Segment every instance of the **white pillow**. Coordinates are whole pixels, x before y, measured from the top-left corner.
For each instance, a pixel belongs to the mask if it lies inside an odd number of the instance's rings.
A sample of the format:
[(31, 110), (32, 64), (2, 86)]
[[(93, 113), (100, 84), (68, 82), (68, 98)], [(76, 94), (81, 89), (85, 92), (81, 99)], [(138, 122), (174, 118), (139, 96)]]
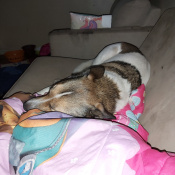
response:
[(112, 16), (110, 15), (103, 15), (99, 16), (95, 15), (82, 14), (76, 13), (71, 12), (70, 14), (71, 20), (71, 29), (89, 29), (106, 28), (111, 28), (111, 24)]

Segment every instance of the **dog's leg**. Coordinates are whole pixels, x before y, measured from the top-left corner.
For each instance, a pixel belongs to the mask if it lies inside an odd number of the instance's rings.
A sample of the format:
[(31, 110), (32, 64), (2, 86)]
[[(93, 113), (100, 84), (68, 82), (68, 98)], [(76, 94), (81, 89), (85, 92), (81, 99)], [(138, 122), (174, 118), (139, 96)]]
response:
[(120, 43), (116, 43), (118, 44), (113, 44), (106, 47), (102, 50), (94, 60), (93, 65), (97, 65), (101, 64), (105, 62), (109, 59), (115, 56), (121, 52), (122, 50), (122, 44)]
[(118, 54), (122, 51), (121, 44), (122, 43), (116, 43), (118, 44), (113, 44), (106, 47), (101, 51), (95, 59), (89, 60), (85, 62), (82, 63), (74, 69), (73, 73), (77, 73), (80, 72), (86, 68), (92, 65), (98, 65), (105, 62), (105, 61)]

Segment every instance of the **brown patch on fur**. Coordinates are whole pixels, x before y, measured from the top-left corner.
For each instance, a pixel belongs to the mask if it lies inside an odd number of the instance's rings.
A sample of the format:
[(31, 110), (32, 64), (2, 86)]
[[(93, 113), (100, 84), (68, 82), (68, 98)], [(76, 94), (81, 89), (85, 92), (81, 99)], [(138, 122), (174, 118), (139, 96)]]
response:
[(124, 42), (121, 44), (121, 49), (123, 50), (119, 53), (124, 53), (137, 52), (143, 55), (143, 53), (135, 46), (131, 44)]
[(139, 72), (135, 67), (130, 64), (123, 62), (119, 61), (115, 61), (115, 62), (104, 63), (103, 65), (105, 66), (106, 70), (109, 70), (114, 72), (118, 74), (123, 78), (128, 80), (131, 84), (131, 91), (138, 88), (141, 84), (141, 76)]
[(120, 98), (119, 92), (120, 93), (116, 84), (108, 78), (106, 77), (102, 77), (104, 78), (98, 79), (95, 81), (94, 93), (98, 98), (99, 102), (105, 106), (105, 108), (108, 112), (112, 114), (112, 113), (116, 112), (114, 111), (117, 100), (117, 99), (121, 99)]

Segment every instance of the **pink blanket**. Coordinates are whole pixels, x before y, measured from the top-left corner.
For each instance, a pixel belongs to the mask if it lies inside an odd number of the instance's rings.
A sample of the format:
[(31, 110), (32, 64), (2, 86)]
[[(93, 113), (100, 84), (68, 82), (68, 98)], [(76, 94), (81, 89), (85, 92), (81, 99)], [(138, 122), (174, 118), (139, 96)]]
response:
[[(147, 138), (148, 134), (140, 124), (137, 119), (138, 113), (143, 112), (143, 109), (136, 110), (136, 107), (142, 107), (138, 104), (142, 104), (144, 99), (140, 99), (139, 103), (137, 100), (131, 100), (127, 107), (122, 111), (116, 114), (116, 121), (108, 121), (89, 119), (71, 118), (67, 131), (66, 138), (64, 143), (58, 154), (41, 164), (33, 170), (33, 175), (83, 175), (105, 175), (107, 174), (114, 175), (174, 175), (175, 169), (175, 159), (174, 154), (171, 154), (154, 149), (147, 143)], [(15, 174), (12, 167), (9, 163), (8, 153), (9, 141), (11, 135), (6, 133), (0, 133), (0, 171), (2, 175), (13, 175)], [(56, 118), (66, 118), (70, 116), (62, 113), (56, 112), (40, 114), (40, 118), (51, 117), (56, 116)], [(19, 105), (14, 106), (16, 110), (22, 106), (17, 99)], [(140, 91), (136, 91), (130, 96), (132, 98)], [(14, 102), (7, 101), (13, 107)]]
[[(38, 174), (47, 175), (49, 174), (54, 175), (61, 175), (65, 174), (70, 175), (94, 175), (104, 175), (108, 174), (113, 175), (156, 175), (173, 175), (175, 171), (175, 157), (168, 154), (168, 153), (159, 151), (151, 148), (136, 132), (129, 128), (113, 122), (89, 119), (84, 121), (80, 128), (72, 135), (67, 140), (63, 146), (60, 153), (52, 159), (40, 165), (33, 171), (33, 175), (40, 175)], [(2, 175), (14, 174), (11, 167), (8, 162), (8, 144), (10, 135), (5, 133), (0, 133), (0, 148), (1, 152), (0, 161), (0, 171)], [(78, 124), (82, 119), (71, 119), (71, 122)], [(68, 135), (70, 131), (72, 130), (68, 130)]]

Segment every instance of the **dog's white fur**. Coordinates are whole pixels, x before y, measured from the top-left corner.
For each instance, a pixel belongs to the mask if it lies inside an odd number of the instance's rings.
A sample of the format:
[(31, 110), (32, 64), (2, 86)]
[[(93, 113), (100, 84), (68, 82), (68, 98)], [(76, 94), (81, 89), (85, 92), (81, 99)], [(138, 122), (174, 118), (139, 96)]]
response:
[(121, 47), (121, 43), (117, 43), (117, 44), (110, 45), (103, 49), (95, 59), (89, 60), (81, 64), (74, 69), (73, 73), (79, 72), (88, 67), (94, 65), (99, 65), (106, 62), (119, 61), (125, 62), (135, 66), (137, 68), (141, 75), (142, 79), (142, 83), (146, 85), (150, 77), (150, 65), (149, 63), (144, 56), (139, 53), (135, 52), (130, 53), (120, 54), (121, 50), (122, 51)]

